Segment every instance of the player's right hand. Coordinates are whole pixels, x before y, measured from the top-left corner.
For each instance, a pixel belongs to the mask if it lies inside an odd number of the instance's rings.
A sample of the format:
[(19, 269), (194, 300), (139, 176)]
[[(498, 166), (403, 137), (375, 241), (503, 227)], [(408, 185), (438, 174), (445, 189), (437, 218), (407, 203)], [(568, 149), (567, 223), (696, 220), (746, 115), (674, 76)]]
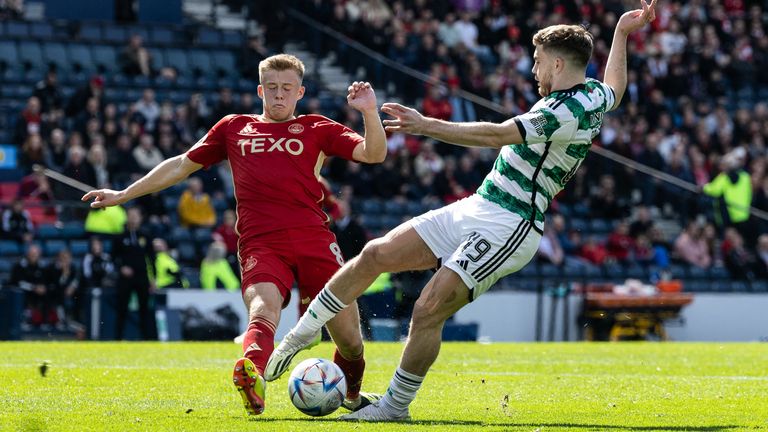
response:
[(655, 9), (657, 0), (651, 0), (650, 4), (645, 0), (640, 0), (641, 5), (641, 9), (632, 10), (625, 13), (621, 16), (617, 24), (617, 30), (627, 35), (643, 27), (655, 19)]
[(398, 132), (414, 134), (422, 134), (422, 128), (426, 118), (421, 113), (414, 109), (395, 103), (386, 103), (382, 105), (381, 111), (395, 118), (394, 120), (390, 119), (382, 121), (387, 132)]
[(81, 201), (86, 202), (92, 200), (94, 201), (90, 203), (90, 208), (103, 208), (118, 205), (124, 203), (123, 193), (119, 191), (115, 191), (110, 189), (101, 189), (97, 190), (94, 190), (87, 193), (81, 198)]

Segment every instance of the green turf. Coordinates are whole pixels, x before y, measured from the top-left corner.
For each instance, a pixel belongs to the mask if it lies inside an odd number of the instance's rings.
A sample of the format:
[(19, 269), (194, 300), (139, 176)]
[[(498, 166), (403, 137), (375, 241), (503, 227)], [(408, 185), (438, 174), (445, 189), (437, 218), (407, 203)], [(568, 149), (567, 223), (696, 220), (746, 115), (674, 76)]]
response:
[[(334, 422), (335, 413), (325, 419), (308, 418), (293, 408), (287, 397), (286, 377), (269, 385), (267, 410), (262, 416), (247, 418), (231, 381), (231, 369), (240, 347), (229, 343), (0, 343), (0, 431), (26, 430), (97, 431), (160, 430), (264, 431), (268, 430), (321, 431), (475, 431), (481, 429), (495, 431), (637, 431), (670, 430), (679, 431), (768, 430), (768, 344), (615, 343), (521, 344), (446, 344), (411, 409), (414, 422), (379, 425)], [(401, 344), (367, 344), (367, 372), (364, 389), (382, 392), (388, 383), (402, 348)], [(296, 358), (331, 357), (332, 346), (324, 344)], [(45, 379), (39, 374), (38, 365), (47, 359), (51, 366)]]

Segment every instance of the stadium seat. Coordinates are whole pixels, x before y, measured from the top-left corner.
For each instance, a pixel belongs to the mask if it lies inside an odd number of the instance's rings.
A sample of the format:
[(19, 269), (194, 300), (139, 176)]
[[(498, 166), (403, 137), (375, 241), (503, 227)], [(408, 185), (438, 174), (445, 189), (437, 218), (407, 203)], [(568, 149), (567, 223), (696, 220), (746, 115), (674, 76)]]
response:
[(68, 44), (69, 58), (72, 70), (79, 72), (85, 72), (92, 73), (96, 71), (96, 66), (91, 54), (91, 50), (86, 45), (80, 44)]
[(126, 29), (123, 27), (111, 24), (106, 24), (103, 29), (103, 40), (107, 42), (119, 44), (125, 43), (128, 39)]
[(539, 269), (539, 273), (542, 277), (551, 278), (557, 278), (561, 276), (561, 272), (560, 268), (552, 264), (545, 264), (540, 265)]
[(3, 259), (1, 260), (0, 261), (0, 274), (6, 274), (11, 272), (15, 263), (14, 262), (13, 260), (7, 259)]
[(93, 61), (100, 73), (109, 73), (118, 71), (117, 54), (114, 47), (103, 45), (95, 45), (92, 50), (92, 55)]
[(103, 38), (102, 33), (102, 29), (100, 25), (93, 23), (84, 23), (80, 25), (79, 36), (81, 40), (88, 41), (102, 42)]
[(193, 267), (183, 267), (181, 271), (182, 272), (182, 276), (188, 280), (190, 288), (200, 288), (201, 286), (200, 277), (200, 273), (198, 269)]
[(216, 73), (222, 77), (231, 77), (237, 75), (237, 66), (234, 54), (232, 52), (224, 51), (215, 51), (213, 54), (213, 60)]
[(164, 196), (163, 199), (164, 206), (167, 211), (173, 211), (175, 212), (178, 207), (178, 197), (174, 196)]
[(7, 69), (13, 69), (19, 62), (19, 58), (17, 48), (15, 43), (11, 41), (0, 41), (0, 71)]
[(174, 226), (171, 232), (171, 238), (168, 240), (172, 240), (176, 242), (189, 241), (193, 240), (192, 233), (187, 228), (179, 226)]
[(683, 280), (683, 287), (684, 291), (689, 292), (706, 292), (710, 291), (711, 287), (711, 282), (704, 280)]
[(177, 248), (179, 255), (179, 259), (184, 262), (188, 263), (192, 263), (197, 261), (197, 254), (194, 243), (186, 241), (178, 244)]
[(47, 66), (55, 66), (58, 72), (70, 70), (71, 66), (71, 63), (68, 57), (64, 44), (56, 42), (43, 42), (42, 47), (43, 57)]
[(382, 228), (382, 221), (380, 215), (375, 213), (365, 213), (360, 218), (360, 222), (362, 226), (368, 230), (378, 230)]
[(159, 27), (153, 27), (149, 33), (149, 42), (154, 45), (168, 45), (172, 43), (174, 39), (173, 35), (173, 31), (165, 28)]
[(26, 71), (27, 70), (45, 70), (41, 47), (39, 43), (28, 41), (19, 42), (19, 59)]
[(212, 230), (209, 228), (197, 228), (193, 230), (193, 236), (194, 240), (201, 244), (201, 245), (206, 246), (212, 241)]
[(34, 38), (41, 39), (49, 39), (53, 38), (54, 34), (53, 27), (47, 22), (32, 22), (29, 27), (29, 35)]
[(26, 22), (18, 21), (7, 21), (5, 24), (5, 35), (10, 38), (15, 38), (24, 39), (30, 37), (30, 31), (29, 26)]
[(73, 257), (80, 258), (87, 254), (89, 250), (89, 245), (87, 240), (73, 240), (69, 242), (69, 247)]
[(753, 281), (751, 284), (751, 291), (760, 293), (764, 293), (768, 292), (768, 282), (764, 281)]
[(570, 230), (575, 231), (582, 233), (586, 233), (589, 229), (589, 225), (587, 221), (583, 219), (578, 218), (574, 218), (570, 220)]
[(412, 216), (416, 216), (421, 214), (425, 212), (425, 208), (420, 202), (416, 201), (409, 201), (406, 206), (407, 208), (407, 214), (411, 215)]
[(730, 278), (730, 274), (728, 270), (724, 267), (720, 266), (714, 266), (709, 269), (709, 278), (713, 280), (726, 280)]
[(685, 265), (671, 265), (669, 268), (669, 272), (671, 273), (671, 277), (674, 279), (682, 279), (688, 277), (687, 266)]
[(64, 249), (67, 249), (68, 246), (66, 242), (62, 240), (47, 240), (44, 244), (43, 250), (45, 255), (50, 257), (54, 256)]
[(626, 268), (625, 272), (627, 277), (636, 279), (645, 280), (648, 278), (648, 271), (641, 266), (637, 265), (631, 265)]
[(219, 31), (215, 29), (207, 28), (201, 28), (198, 34), (197, 43), (203, 46), (217, 47), (221, 46), (222, 42), (222, 37)]
[(402, 218), (400, 216), (396, 216), (387, 214), (383, 214), (381, 217), (381, 225), (383, 229), (389, 230), (397, 226), (402, 222)]
[(535, 262), (530, 262), (514, 274), (522, 277), (537, 277), (539, 274), (538, 264)]
[(407, 209), (406, 205), (399, 201), (391, 200), (385, 202), (384, 207), (384, 212), (389, 215), (396, 216), (400, 216), (406, 213)]
[(129, 37), (136, 35), (140, 36), (145, 44), (150, 40), (150, 33), (148, 29), (144, 26), (138, 25), (133, 25), (125, 28), (126, 32)]
[(229, 47), (238, 48), (243, 45), (243, 35), (241, 32), (232, 30), (224, 30), (222, 33), (222, 44)]
[(747, 282), (743, 281), (730, 281), (730, 283), (721, 284), (721, 286), (725, 291), (730, 292), (739, 292), (741, 293), (750, 291)]
[(688, 277), (695, 279), (707, 279), (709, 274), (709, 270), (692, 265), (687, 265), (687, 271)]
[(0, 240), (0, 256), (6, 257), (10, 257), (17, 256), (21, 253), (19, 245), (16, 241), (8, 240)]
[(209, 75), (212, 70), (212, 64), (210, 52), (202, 49), (195, 49), (187, 51), (189, 66), (195, 76)]
[(188, 75), (190, 72), (190, 68), (186, 52), (183, 50), (173, 48), (175, 49), (168, 49), (164, 52), (166, 64), (167, 66), (175, 68), (180, 75)]
[(61, 232), (62, 238), (69, 239), (79, 239), (85, 237), (85, 232), (83, 224), (78, 222), (71, 222), (65, 224), (62, 228)]
[(52, 239), (57, 239), (61, 238), (61, 230), (54, 225), (50, 224), (43, 224), (39, 226), (38, 225), (36, 234), (38, 238), (43, 240)]
[(383, 207), (380, 201), (375, 199), (365, 199), (362, 204), (362, 212), (368, 214), (381, 214), (383, 210)]
[(598, 233), (609, 233), (612, 229), (612, 225), (609, 220), (601, 219), (591, 219), (589, 223), (589, 228), (591, 232)]

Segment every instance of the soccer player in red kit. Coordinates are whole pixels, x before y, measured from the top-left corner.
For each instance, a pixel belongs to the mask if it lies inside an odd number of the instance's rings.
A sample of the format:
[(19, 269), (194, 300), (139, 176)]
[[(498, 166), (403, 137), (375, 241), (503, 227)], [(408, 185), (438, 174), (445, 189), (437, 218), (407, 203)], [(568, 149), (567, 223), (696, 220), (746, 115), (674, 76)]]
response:
[[(91, 191), (83, 196), (83, 201), (93, 200), (90, 207), (97, 208), (121, 204), (131, 199), (163, 189), (181, 181), (197, 170), (228, 159), (231, 166), (235, 187), (239, 257), (242, 274), (242, 294), (249, 313), (249, 322), (243, 342), (244, 356), (235, 364), (234, 381), (249, 414), (261, 414), (265, 405), (265, 385), (263, 370), (274, 347), (274, 334), (282, 309), (288, 303), (293, 282), (298, 283), (302, 313), (344, 261), (335, 238), (328, 228), (328, 216), (319, 208), (324, 195), (318, 172), (328, 155), (366, 163), (379, 163), (386, 157), (386, 141), (374, 91), (368, 82), (356, 82), (349, 86), (347, 100), (351, 107), (361, 112), (365, 123), (365, 136), (361, 135), (342, 125), (320, 115), (294, 116), (296, 104), (305, 92), (302, 86), (304, 64), (292, 55), (278, 54), (260, 62), (258, 94), (263, 101), (263, 115), (239, 114), (229, 115), (218, 121), (202, 139), (184, 154), (166, 160), (145, 176), (122, 191), (104, 189)], [(322, 298), (329, 307), (341, 313), (326, 325), (336, 345), (334, 360), (342, 369), (349, 384), (344, 406), (353, 411), (368, 404), (374, 396), (359, 394), (364, 368), (363, 347), (357, 307), (345, 309), (334, 298)]]

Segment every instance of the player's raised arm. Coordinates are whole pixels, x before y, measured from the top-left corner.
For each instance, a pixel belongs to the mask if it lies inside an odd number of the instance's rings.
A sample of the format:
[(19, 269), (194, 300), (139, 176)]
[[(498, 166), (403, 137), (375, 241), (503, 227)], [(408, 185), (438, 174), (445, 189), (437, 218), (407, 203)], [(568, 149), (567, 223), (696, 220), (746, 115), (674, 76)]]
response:
[(189, 159), (186, 153), (166, 160), (159, 164), (146, 175), (123, 190), (119, 191), (108, 189), (91, 190), (82, 197), (82, 201), (94, 200), (89, 205), (93, 208), (102, 208), (122, 204), (132, 199), (164, 189), (183, 180), (203, 166)]
[(640, 0), (641, 8), (624, 13), (620, 18), (616, 27), (613, 40), (606, 67), (604, 81), (615, 91), (615, 100), (614, 107), (618, 106), (626, 89), (627, 81), (627, 38), (629, 34), (643, 27), (648, 23), (655, 19), (655, 8), (657, 0), (651, 0), (650, 5), (644, 0)]
[(377, 100), (372, 86), (367, 82), (354, 82), (349, 86), (347, 100), (349, 105), (353, 108), (361, 112), (364, 122), (364, 141), (357, 145), (353, 152), (353, 157), (356, 161), (368, 163), (380, 163), (386, 158), (387, 150), (386, 137), (378, 111)]
[(424, 116), (416, 110), (394, 103), (384, 103), (381, 111), (395, 118), (383, 121), (387, 132), (400, 132), (412, 134), (429, 136), (438, 140), (449, 143), (469, 147), (485, 147), (498, 148), (511, 144), (522, 144), (524, 140), (519, 128), (513, 118), (502, 123), (478, 122), (456, 123)]

